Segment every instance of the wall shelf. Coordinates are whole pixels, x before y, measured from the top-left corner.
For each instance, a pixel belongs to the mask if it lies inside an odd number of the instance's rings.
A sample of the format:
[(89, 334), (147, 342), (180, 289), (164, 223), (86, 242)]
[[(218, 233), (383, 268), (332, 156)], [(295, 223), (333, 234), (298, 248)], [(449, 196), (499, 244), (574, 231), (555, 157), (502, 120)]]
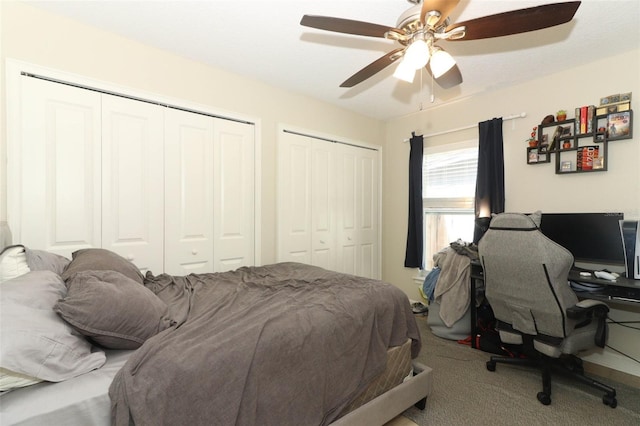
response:
[[(579, 117), (551, 123), (538, 125), (538, 137), (539, 145), (535, 147), (526, 147), (527, 165), (551, 163), (551, 156), (555, 154), (555, 174), (589, 173), (606, 171), (608, 166), (608, 155), (609, 143), (620, 140), (631, 139), (633, 135), (633, 111), (630, 110), (600, 115), (595, 115), (593, 107), (588, 115), (583, 116), (583, 128), (579, 128), (581, 121)], [(577, 116), (580, 109), (576, 109)]]

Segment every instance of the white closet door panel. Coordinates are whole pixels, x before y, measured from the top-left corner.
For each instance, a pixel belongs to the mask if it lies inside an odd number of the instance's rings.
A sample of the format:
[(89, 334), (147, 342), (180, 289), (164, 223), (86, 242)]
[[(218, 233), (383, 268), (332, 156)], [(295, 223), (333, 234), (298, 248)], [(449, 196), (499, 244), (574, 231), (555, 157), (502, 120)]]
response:
[(378, 254), (379, 210), (379, 190), (378, 151), (350, 146), (343, 145), (338, 148), (339, 155), (338, 190), (340, 205), (338, 212), (338, 233), (339, 271), (371, 278), (379, 278)]
[(254, 125), (218, 119), (214, 123), (214, 228), (214, 268), (217, 272), (230, 270), (254, 264), (254, 220), (255, 210), (254, 187)]
[(323, 141), (313, 141), (312, 148), (312, 180), (311, 184), (312, 190), (311, 216), (312, 236), (312, 257), (311, 261), (313, 265), (332, 270), (336, 268), (336, 257), (335, 236), (336, 232), (335, 213), (335, 177), (336, 173), (335, 152), (335, 144)]
[(165, 272), (175, 275), (185, 275), (191, 273), (214, 272), (213, 257), (213, 140), (213, 118), (206, 116), (172, 109), (165, 111)]
[(73, 87), (24, 76), (22, 83), (21, 126), (18, 172), (18, 204), (9, 208), (9, 218), (16, 242), (35, 249), (44, 249), (70, 258), (72, 252), (82, 248), (97, 247), (101, 246), (100, 223), (101, 219), (100, 162), (100, 95)]
[(370, 278), (378, 278), (378, 227), (378, 188), (377, 151), (361, 149), (359, 155), (357, 173), (358, 173), (357, 186), (358, 190), (357, 207), (358, 216), (357, 227), (358, 253), (358, 274)]
[(278, 245), (278, 261), (290, 261), (311, 264), (312, 260), (311, 249), (312, 230), (311, 225), (311, 187), (312, 145), (310, 139), (286, 132), (281, 132), (278, 147), (278, 183), (277, 187), (278, 201)]
[(338, 200), (337, 217), (337, 231), (338, 271), (350, 274), (358, 274), (357, 259), (357, 214), (358, 202), (357, 167), (358, 163), (356, 155), (356, 148), (343, 145), (336, 146), (338, 157), (338, 169), (337, 176), (340, 183), (337, 187)]
[(296, 261), (310, 264), (341, 272), (373, 278), (379, 278), (379, 178), (378, 151), (344, 144), (336, 143), (288, 132), (281, 132), (278, 146), (278, 261)]
[(102, 148), (103, 170), (103, 221), (102, 246), (117, 253), (130, 260), (144, 272), (150, 270), (155, 273), (163, 272), (163, 244), (164, 220), (163, 181), (164, 171), (163, 112), (161, 107), (146, 103), (103, 94)]

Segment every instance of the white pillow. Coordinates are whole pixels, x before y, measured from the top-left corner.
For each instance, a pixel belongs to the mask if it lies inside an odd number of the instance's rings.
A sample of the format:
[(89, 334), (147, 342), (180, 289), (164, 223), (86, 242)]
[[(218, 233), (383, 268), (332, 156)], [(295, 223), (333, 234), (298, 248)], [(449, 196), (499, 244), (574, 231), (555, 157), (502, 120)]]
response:
[(10, 371), (4, 368), (0, 368), (0, 394), (15, 389), (28, 386), (42, 382), (42, 380)]
[(0, 283), (30, 272), (30, 270), (27, 263), (25, 249), (22, 245), (7, 246), (0, 254)]
[(93, 349), (90, 343), (55, 313), (53, 308), (57, 301), (66, 295), (66, 287), (60, 276), (51, 271), (33, 271), (3, 283), (0, 288), (0, 367), (16, 373), (47, 381), (57, 382), (66, 380), (101, 367), (106, 360), (104, 352)]

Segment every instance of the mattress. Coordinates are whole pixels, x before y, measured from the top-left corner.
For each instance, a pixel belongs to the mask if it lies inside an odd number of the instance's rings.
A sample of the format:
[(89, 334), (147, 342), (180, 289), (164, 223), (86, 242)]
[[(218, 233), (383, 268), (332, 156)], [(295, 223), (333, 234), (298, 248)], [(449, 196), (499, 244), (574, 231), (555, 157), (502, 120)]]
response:
[[(122, 367), (132, 351), (106, 350), (107, 360), (104, 366), (91, 372), (61, 383), (42, 383), (13, 391), (0, 397), (0, 424), (4, 426), (15, 425), (32, 426), (40, 426), (44, 424), (62, 424), (70, 426), (102, 425), (106, 426), (110, 425), (110, 403), (108, 395), (108, 388), (117, 371)], [(411, 341), (407, 340), (404, 345), (390, 348), (387, 353), (387, 366), (384, 372), (374, 379), (368, 386), (342, 413), (342, 416), (362, 406), (401, 383), (411, 373)]]
[(12, 391), (0, 397), (0, 424), (4, 426), (15, 425), (27, 425), (40, 426), (45, 424), (58, 425), (110, 425), (110, 402), (108, 394), (108, 389), (114, 376), (125, 363), (130, 354), (135, 351), (127, 350), (106, 350), (106, 363), (100, 368), (91, 372), (60, 383), (45, 382)]

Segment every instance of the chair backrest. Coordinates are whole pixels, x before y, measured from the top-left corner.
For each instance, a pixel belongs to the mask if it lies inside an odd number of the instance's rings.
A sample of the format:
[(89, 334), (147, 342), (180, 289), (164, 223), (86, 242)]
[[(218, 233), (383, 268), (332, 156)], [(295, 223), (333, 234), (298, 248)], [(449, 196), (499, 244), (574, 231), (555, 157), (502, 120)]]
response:
[(519, 213), (502, 213), (493, 217), (488, 230), (478, 244), (479, 257), (484, 269), (486, 296), (498, 320), (509, 324), (515, 329), (525, 334), (550, 336), (557, 338), (565, 338), (574, 328), (576, 322), (566, 317), (566, 309), (576, 304), (578, 299), (568, 283), (568, 274), (574, 262), (572, 254), (563, 247), (549, 239), (539, 230), (540, 215), (527, 215)]

